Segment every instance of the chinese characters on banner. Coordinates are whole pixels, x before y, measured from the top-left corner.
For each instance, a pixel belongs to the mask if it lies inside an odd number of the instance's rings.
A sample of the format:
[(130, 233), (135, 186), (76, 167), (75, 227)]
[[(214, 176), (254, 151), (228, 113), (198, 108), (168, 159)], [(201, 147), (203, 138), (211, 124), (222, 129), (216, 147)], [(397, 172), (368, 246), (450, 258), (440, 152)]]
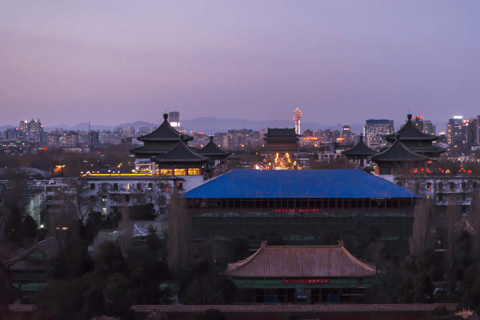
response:
[(282, 283), (297, 283), (314, 284), (329, 283), (329, 279), (283, 279)]
[(319, 209), (274, 209), (274, 212), (277, 213), (295, 212), (301, 212), (308, 213), (321, 212), (321, 210)]

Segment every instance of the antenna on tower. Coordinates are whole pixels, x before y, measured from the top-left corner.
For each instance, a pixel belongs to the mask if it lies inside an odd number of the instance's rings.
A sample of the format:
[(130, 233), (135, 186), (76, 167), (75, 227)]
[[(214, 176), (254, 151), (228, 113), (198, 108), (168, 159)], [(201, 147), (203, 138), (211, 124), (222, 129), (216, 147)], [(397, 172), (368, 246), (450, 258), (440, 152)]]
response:
[(89, 132), (91, 131), (91, 127), (90, 122), (89, 120), (89, 128), (88, 126)]

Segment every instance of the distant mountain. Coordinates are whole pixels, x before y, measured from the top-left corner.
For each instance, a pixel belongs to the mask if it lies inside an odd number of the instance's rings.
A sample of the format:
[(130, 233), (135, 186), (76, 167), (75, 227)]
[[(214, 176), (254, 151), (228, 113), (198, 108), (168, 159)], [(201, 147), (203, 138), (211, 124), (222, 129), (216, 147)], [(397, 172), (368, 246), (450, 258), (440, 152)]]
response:
[(10, 128), (15, 128), (19, 126), (17, 125), (18, 126), (10, 125), (2, 125), (4, 126), (0, 126), (0, 131), (4, 131)]
[[(281, 120), (259, 121), (254, 121), (242, 119), (224, 119), (213, 117), (202, 117), (189, 120), (181, 120), (182, 129), (189, 131), (203, 132), (208, 134), (212, 134), (218, 132), (226, 132), (231, 129), (251, 129), (257, 131), (263, 128), (284, 128), (286, 127), (293, 128), (294, 124), (293, 120)], [(309, 129), (313, 131), (329, 129), (334, 130), (340, 130), (345, 124), (350, 126), (352, 132), (359, 133), (363, 131), (364, 123), (350, 123), (330, 125), (313, 122), (301, 122), (301, 127), (302, 131)], [(132, 126), (137, 132), (141, 126), (146, 126), (150, 128), (158, 127), (160, 123), (154, 123), (143, 121), (138, 121), (131, 123), (125, 123), (112, 126), (91, 124), (91, 130), (113, 130), (119, 127), (126, 128)], [(44, 127), (45, 132), (53, 131), (56, 129), (88, 131), (89, 123), (80, 123), (73, 126), (64, 125)], [(447, 122), (434, 122), (437, 127), (437, 134), (442, 131), (446, 130)], [(0, 131), (5, 131), (6, 129), (16, 127), (13, 125), (0, 126)]]
[[(202, 117), (189, 120), (185, 120), (181, 121), (182, 129), (190, 131), (204, 132), (208, 134), (212, 134), (218, 132), (226, 132), (231, 129), (251, 129), (257, 131), (263, 128), (283, 128), (287, 127), (294, 128), (293, 120), (254, 121), (242, 119), (224, 119), (213, 117)], [(158, 124), (142, 121), (137, 121), (132, 123), (125, 123), (113, 126), (99, 125), (91, 125), (92, 130), (113, 130), (119, 127), (126, 128), (132, 126), (137, 132), (141, 126), (145, 126), (151, 128), (159, 126)], [(301, 122), (302, 131), (308, 129), (315, 131), (321, 129), (341, 130), (343, 124), (330, 125), (313, 122)], [(44, 128), (47, 132), (57, 129), (88, 131), (88, 123), (80, 123), (73, 126), (64, 125)], [(358, 123), (349, 124), (353, 132), (361, 132), (363, 125)]]

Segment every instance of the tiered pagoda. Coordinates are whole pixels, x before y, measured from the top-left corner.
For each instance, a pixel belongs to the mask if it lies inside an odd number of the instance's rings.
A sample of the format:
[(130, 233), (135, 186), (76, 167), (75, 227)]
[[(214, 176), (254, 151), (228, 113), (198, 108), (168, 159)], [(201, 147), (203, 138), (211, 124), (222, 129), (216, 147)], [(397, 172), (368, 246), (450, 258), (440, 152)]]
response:
[(130, 152), (135, 155), (137, 159), (146, 159), (163, 154), (169, 151), (176, 146), (178, 142), (183, 141), (187, 142), (193, 140), (193, 137), (186, 135), (181, 135), (178, 131), (173, 128), (167, 120), (169, 115), (165, 113), (163, 116), (165, 121), (154, 131), (146, 135), (136, 138), (140, 141), (144, 142), (144, 146), (130, 150)]
[(395, 173), (395, 169), (401, 168), (406, 169), (410, 167), (415, 167), (423, 164), (428, 158), (427, 156), (413, 152), (402, 143), (400, 139), (400, 135), (396, 134), (397, 140), (386, 150), (371, 157), (372, 161), (377, 164), (379, 169), (378, 174), (383, 175), (392, 175)]
[(422, 132), (411, 121), (413, 115), (409, 114), (407, 116), (408, 120), (406, 124), (395, 134), (389, 135), (385, 139), (391, 143), (397, 141), (397, 134), (399, 137), (399, 139), (403, 145), (411, 151), (415, 153), (424, 155), (430, 158), (436, 158), (446, 151), (446, 150), (438, 146), (432, 144), (432, 142), (438, 140), (439, 136), (431, 135)]
[(268, 128), (267, 134), (264, 139), (266, 143), (264, 147), (264, 151), (268, 153), (275, 153), (296, 152), (299, 150), (299, 146), (298, 142), (299, 140), (298, 136), (295, 132), (295, 128), (280, 128), (282, 129), (274, 128)]
[(231, 153), (223, 150), (218, 147), (213, 141), (213, 136), (210, 136), (210, 140), (207, 145), (201, 149), (197, 151), (197, 153), (203, 156), (208, 158), (211, 162), (221, 162), (221, 161), (226, 159)]
[(169, 151), (160, 155), (152, 157), (152, 159), (160, 170), (160, 174), (165, 175), (185, 176), (188, 175), (201, 175), (203, 174), (202, 170), (208, 161), (208, 158), (198, 154), (189, 148), (183, 138), (183, 135), (180, 135), (180, 141)]
[(341, 153), (344, 155), (350, 160), (351, 160), (360, 165), (362, 165), (366, 166), (369, 161), (369, 158), (377, 153), (376, 151), (367, 146), (363, 140), (363, 133), (362, 135), (361, 133), (359, 142), (352, 148), (344, 151)]

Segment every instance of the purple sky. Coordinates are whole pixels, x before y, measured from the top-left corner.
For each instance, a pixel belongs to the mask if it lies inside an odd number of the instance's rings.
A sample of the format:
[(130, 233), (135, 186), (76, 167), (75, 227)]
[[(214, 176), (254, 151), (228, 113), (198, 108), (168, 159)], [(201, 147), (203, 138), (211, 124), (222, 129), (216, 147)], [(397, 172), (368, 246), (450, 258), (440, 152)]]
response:
[(180, 110), (182, 119), (210, 116), (256, 120), (291, 119), (297, 106), (303, 111), (303, 120), (324, 123), (346, 123), (363, 122), (369, 118), (389, 118), (403, 122), (410, 107), (412, 113), (436, 121), (446, 121), (454, 115), (473, 116), (480, 114), (480, 1), (356, 1), (176, 1), (121, 1), (117, 0), (49, 1), (25, 1), (5, 0), (0, 2), (0, 125), (16, 124), (21, 120), (40, 118), (45, 126), (86, 122), (109, 125), (140, 120), (160, 123), (164, 111)]

